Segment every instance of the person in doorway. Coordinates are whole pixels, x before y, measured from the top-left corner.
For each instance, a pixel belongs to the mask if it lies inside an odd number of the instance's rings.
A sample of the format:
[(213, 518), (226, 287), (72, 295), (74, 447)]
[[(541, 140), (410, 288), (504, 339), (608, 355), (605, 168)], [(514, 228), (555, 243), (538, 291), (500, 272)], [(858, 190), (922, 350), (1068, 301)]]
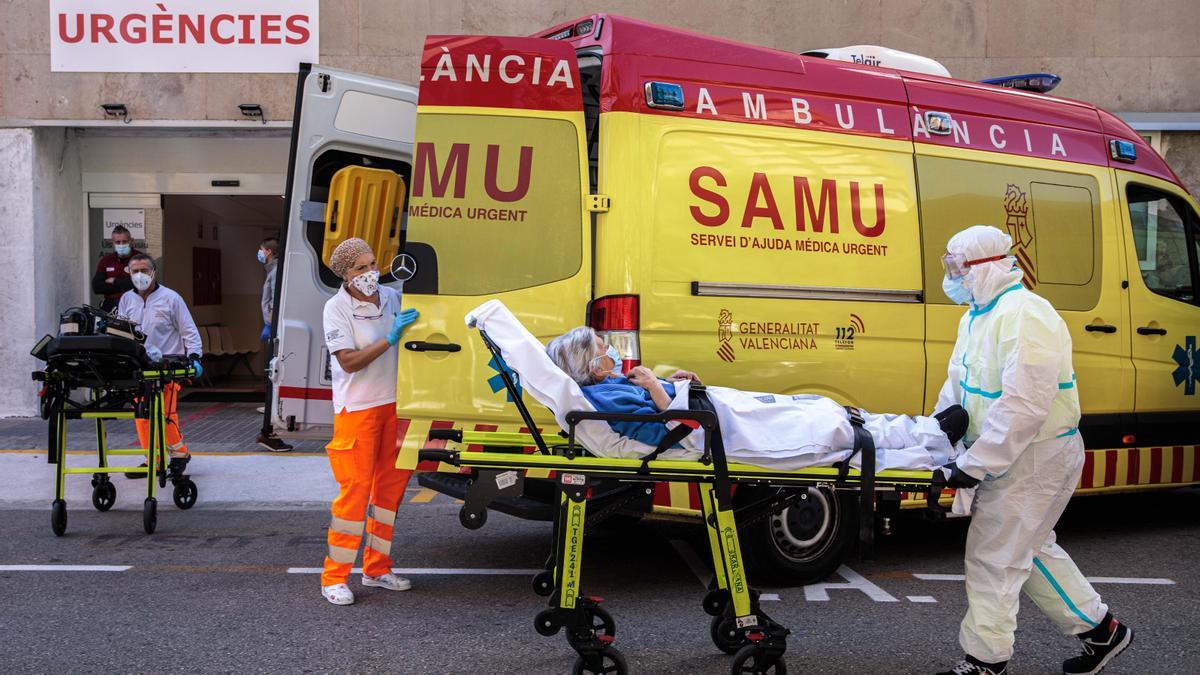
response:
[[(150, 354), (171, 355), (187, 355), (196, 371), (197, 377), (202, 373), (200, 358), (202, 347), (199, 331), (182, 297), (176, 292), (156, 282), (157, 267), (153, 258), (144, 254), (136, 254), (129, 261), (130, 277), (133, 288), (121, 296), (117, 311), (118, 315), (132, 321), (145, 336), (145, 348)], [(182, 437), (177, 411), (179, 384), (172, 381), (166, 385), (163, 394), (163, 405), (166, 418), (165, 438), (169, 457), (173, 462), (180, 461), (186, 463), (191, 457)], [(143, 449), (149, 449), (149, 420), (138, 418), (135, 422), (140, 443)], [(145, 474), (127, 473), (128, 478), (140, 478)]]
[(103, 296), (100, 306), (103, 311), (110, 312), (116, 309), (123, 294), (133, 289), (130, 279), (129, 263), (132, 257), (141, 253), (132, 246), (132, 237), (130, 232), (124, 225), (115, 225), (111, 234), (112, 252), (102, 256), (98, 262), (91, 283), (92, 289), (95, 294)]
[(392, 573), (390, 553), (396, 512), (412, 471), (396, 469), (398, 447), (396, 409), (397, 344), (404, 330), (419, 317), (415, 309), (400, 310), (400, 293), (379, 284), (379, 273), (374, 254), (364, 239), (350, 238), (335, 247), (328, 267), (344, 281), (334, 296), (326, 302), (323, 313), (323, 329), (331, 360), (334, 413), (333, 437), (326, 447), (333, 474), (341, 489), (332, 506), (332, 518), (328, 533), (328, 552), (321, 577), (322, 595), (334, 605), (352, 605), (354, 594), (346, 583), (365, 535), (361, 584), (396, 591), (409, 590), (411, 582)]
[[(271, 356), (270, 341), (272, 324), (274, 323), (274, 304), (277, 273), (278, 240), (274, 237), (269, 237), (262, 240), (257, 252), (257, 260), (264, 266), (266, 273), (261, 296), (260, 303), (264, 324), (259, 339), (269, 347), (266, 351), (268, 360)], [(275, 435), (268, 408), (272, 405), (272, 384), (269, 377), (264, 377), (265, 405), (257, 411), (263, 415), (263, 425), (256, 439), (258, 445), (271, 452), (287, 452), (294, 448)]]
[(1069, 330), (1050, 303), (1022, 286), (1023, 274), (1010, 254), (1011, 237), (995, 227), (973, 226), (950, 238), (944, 258), (944, 291), (955, 303), (971, 305), (963, 317), (935, 411), (959, 404), (968, 411), (967, 450), (947, 467), (951, 487), (974, 491), (965, 555), (968, 608), (958, 638), (966, 656), (954, 669), (941, 675), (997, 675), (1005, 673), (1013, 651), (1019, 596), (1023, 590), (1059, 629), (1082, 640), (1083, 654), (1063, 662), (1064, 674), (1096, 673), (1131, 643), (1133, 631), (1117, 621), (1066, 552), (1056, 542), (1053, 529), (1073, 493), (1084, 465), (1084, 444), (1078, 430), (1080, 411)]

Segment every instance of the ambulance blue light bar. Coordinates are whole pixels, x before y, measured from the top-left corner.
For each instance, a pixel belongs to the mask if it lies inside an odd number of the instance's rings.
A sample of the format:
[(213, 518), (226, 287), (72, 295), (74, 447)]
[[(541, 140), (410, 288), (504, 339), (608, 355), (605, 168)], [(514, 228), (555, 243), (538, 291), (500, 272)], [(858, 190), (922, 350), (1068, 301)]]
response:
[(645, 84), (645, 96), (647, 105), (652, 108), (671, 110), (684, 110), (684, 97), (681, 85), (669, 83), (651, 81)]
[(1110, 154), (1113, 160), (1128, 163), (1135, 163), (1137, 159), (1137, 155), (1136, 146), (1133, 142), (1125, 140), (1110, 140)]
[(980, 81), (983, 83), (1006, 88), (1043, 93), (1049, 92), (1057, 87), (1061, 82), (1061, 77), (1047, 73), (1025, 74), (987, 79)]

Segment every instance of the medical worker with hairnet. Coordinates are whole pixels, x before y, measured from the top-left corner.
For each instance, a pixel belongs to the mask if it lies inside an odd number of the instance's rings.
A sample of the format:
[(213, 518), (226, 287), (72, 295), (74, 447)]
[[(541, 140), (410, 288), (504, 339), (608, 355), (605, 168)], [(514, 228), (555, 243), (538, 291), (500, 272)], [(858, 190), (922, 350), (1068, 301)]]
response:
[(330, 256), (329, 268), (343, 280), (334, 296), (327, 301), (323, 314), (324, 338), (331, 357), (334, 416), (333, 438), (326, 447), (333, 474), (341, 489), (332, 506), (332, 517), (328, 532), (328, 552), (321, 577), (322, 595), (334, 605), (352, 605), (355, 597), (346, 582), (364, 539), (362, 585), (396, 591), (409, 590), (411, 582), (392, 573), (390, 553), (396, 511), (412, 472), (395, 468), (398, 450), (396, 409), (397, 345), (404, 330), (419, 317), (415, 309), (400, 310), (400, 293), (379, 283), (380, 275), (374, 254), (364, 239), (350, 238), (338, 245)]
[(968, 610), (958, 636), (966, 656), (954, 669), (941, 675), (999, 675), (1005, 673), (1013, 648), (1020, 591), (1024, 591), (1059, 629), (1082, 640), (1083, 653), (1063, 663), (1064, 674), (1096, 673), (1131, 643), (1133, 631), (1116, 620), (1066, 552), (1056, 544), (1053, 529), (1077, 485), (1084, 461), (1084, 444), (1078, 429), (1080, 413), (1069, 331), (1050, 303), (1022, 286), (1022, 274), (1010, 252), (1012, 238), (992, 226), (972, 226), (950, 238), (944, 258), (944, 291), (954, 302), (970, 306), (961, 323), (936, 411), (960, 403), (969, 413), (970, 422), (965, 439), (968, 450), (946, 467), (951, 487), (974, 491), (965, 557)]

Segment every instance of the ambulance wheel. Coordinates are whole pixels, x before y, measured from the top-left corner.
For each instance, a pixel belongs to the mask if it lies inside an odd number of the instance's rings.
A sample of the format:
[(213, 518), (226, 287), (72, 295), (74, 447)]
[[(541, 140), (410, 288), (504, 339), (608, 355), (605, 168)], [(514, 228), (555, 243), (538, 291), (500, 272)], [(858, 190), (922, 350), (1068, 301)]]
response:
[(172, 495), (173, 500), (178, 509), (185, 510), (189, 509), (196, 503), (198, 492), (196, 484), (190, 479), (183, 479), (175, 484)]
[(57, 536), (61, 536), (65, 533), (67, 525), (67, 512), (65, 500), (57, 499), (52, 502), (51, 523), (53, 533)]
[(487, 522), (487, 509), (481, 509), (478, 513), (469, 512), (464, 505), (459, 511), (459, 520), (463, 527), (472, 530), (480, 529)]
[[(841, 563), (855, 537), (858, 527), (858, 506), (855, 493), (847, 491), (839, 492), (827, 487), (806, 488), (806, 497), (780, 512), (759, 520), (743, 530), (740, 539), (748, 562), (747, 568), (753, 576), (772, 585), (796, 586), (819, 582), (828, 577)], [(735, 505), (751, 503), (772, 497), (770, 490), (781, 491), (775, 488), (742, 488), (735, 493)]]
[(734, 619), (721, 616), (714, 616), (710, 622), (710, 637), (714, 645), (724, 653), (732, 655), (738, 653), (747, 643), (742, 632), (737, 627)]
[(611, 647), (605, 647), (596, 654), (599, 661), (599, 669), (594, 666), (588, 667), (582, 655), (578, 656), (572, 670), (573, 675), (593, 674), (598, 675), (625, 675), (628, 670), (627, 662), (619, 651)]
[[(591, 637), (595, 639), (602, 639), (601, 636), (607, 636), (610, 638), (615, 638), (615, 621), (609, 612), (601, 607), (595, 606), (588, 610), (588, 623), (592, 633)], [(576, 649), (575, 639), (568, 630), (567, 636), (569, 644)]]
[(553, 608), (548, 608), (538, 613), (535, 618), (535, 630), (541, 635), (548, 637), (555, 635), (561, 627), (555, 615), (557, 611)]
[(532, 586), (535, 593), (540, 596), (547, 597), (553, 593), (554, 586), (553, 576), (550, 571), (542, 571), (534, 576), (532, 582)]
[(157, 517), (156, 513), (157, 509), (157, 502), (156, 498), (150, 497), (144, 501), (143, 514), (143, 527), (146, 534), (153, 534), (156, 528)]
[(116, 492), (115, 485), (108, 481), (96, 483), (93, 489), (91, 499), (95, 509), (102, 512), (108, 511), (115, 503)]
[(767, 663), (758, 645), (748, 644), (736, 653), (731, 666), (731, 675), (786, 675), (787, 671), (785, 663), (781, 656), (776, 656), (772, 662)]

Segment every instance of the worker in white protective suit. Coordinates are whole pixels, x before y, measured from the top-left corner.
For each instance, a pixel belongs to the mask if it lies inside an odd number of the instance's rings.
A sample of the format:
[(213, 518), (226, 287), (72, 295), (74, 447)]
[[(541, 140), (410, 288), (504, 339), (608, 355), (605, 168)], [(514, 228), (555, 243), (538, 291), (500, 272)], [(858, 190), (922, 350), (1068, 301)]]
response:
[(952, 487), (975, 490), (965, 555), (968, 610), (958, 635), (966, 658), (945, 675), (1003, 675), (1013, 651), (1019, 595), (1023, 590), (1064, 633), (1076, 635), (1083, 642), (1083, 654), (1063, 662), (1064, 674), (1096, 673), (1130, 644), (1133, 631), (1114, 619), (1101, 599), (1065, 551), (1056, 544), (1053, 529), (1075, 489), (1084, 463), (1084, 444), (1078, 430), (1080, 412), (1068, 329), (1049, 302), (1025, 288), (1010, 251), (1012, 238), (992, 226), (972, 226), (952, 237), (947, 244), (943, 289), (952, 300), (971, 308), (962, 318), (936, 411), (958, 403), (968, 411), (967, 450), (946, 467)]

